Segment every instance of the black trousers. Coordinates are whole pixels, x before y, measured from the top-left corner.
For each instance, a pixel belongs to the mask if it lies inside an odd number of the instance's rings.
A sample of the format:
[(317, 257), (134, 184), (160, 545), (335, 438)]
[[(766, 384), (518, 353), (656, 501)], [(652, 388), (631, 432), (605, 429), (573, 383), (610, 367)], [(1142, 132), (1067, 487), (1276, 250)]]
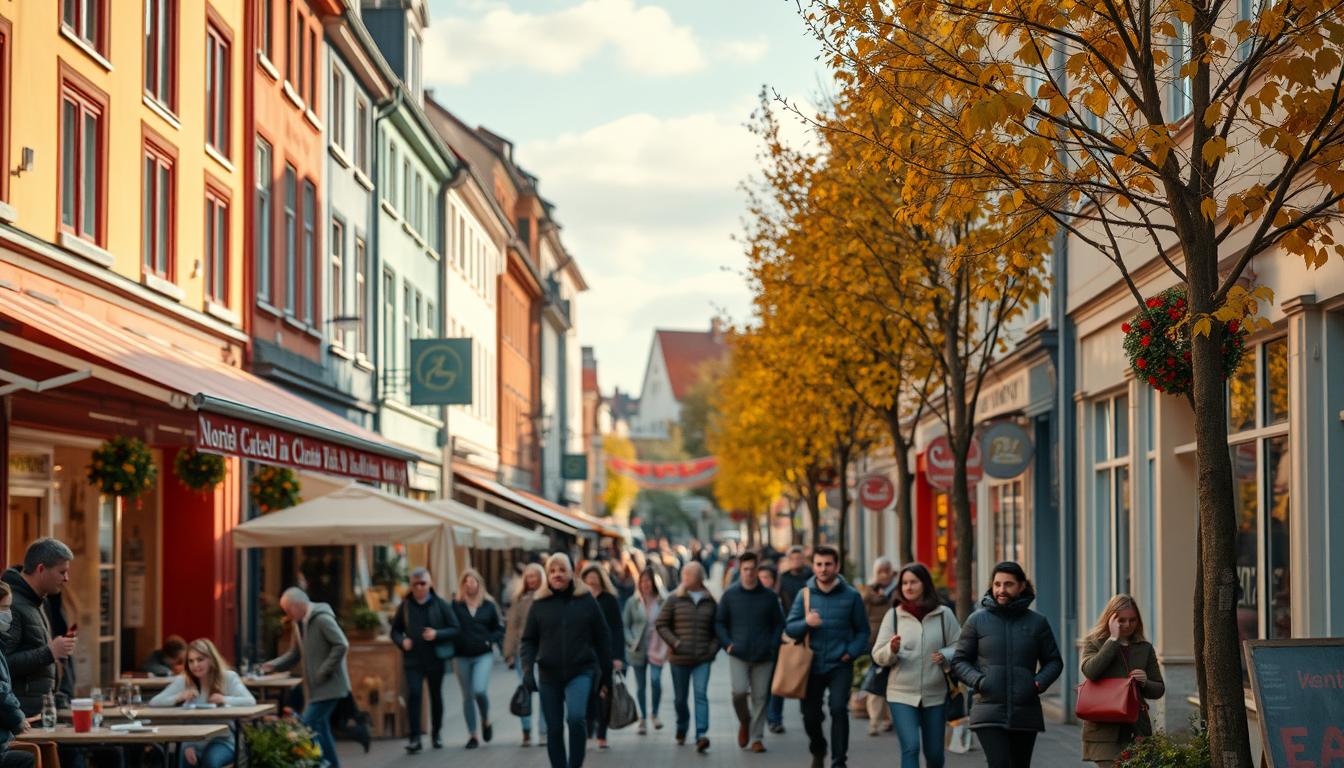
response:
[(804, 727), (809, 739), (809, 750), (812, 755), (825, 757), (828, 745), (822, 730), (823, 714), (823, 697), (829, 694), (829, 700), (826, 707), (831, 717), (830, 738), (830, 751), (833, 768), (841, 768), (846, 765), (849, 742), (849, 723), (848, 704), (852, 681), (852, 663), (844, 663), (825, 673), (812, 672), (809, 676), (805, 696), (801, 704)]
[(989, 768), (1029, 768), (1038, 734), (1036, 731), (1019, 731), (1002, 728), (984, 727), (974, 731), (985, 753)]
[(422, 700), (421, 689), (424, 684), (428, 683), (431, 715), (431, 734), (437, 738), (441, 731), (444, 709), (442, 691), (445, 668), (441, 665), (420, 665), (403, 667), (407, 683), (407, 709), (410, 722), (410, 738), (414, 740), (419, 738), (422, 719)]
[(36, 763), (35, 756), (27, 752), (7, 749), (2, 753), (0, 753), (0, 768), (33, 768)]

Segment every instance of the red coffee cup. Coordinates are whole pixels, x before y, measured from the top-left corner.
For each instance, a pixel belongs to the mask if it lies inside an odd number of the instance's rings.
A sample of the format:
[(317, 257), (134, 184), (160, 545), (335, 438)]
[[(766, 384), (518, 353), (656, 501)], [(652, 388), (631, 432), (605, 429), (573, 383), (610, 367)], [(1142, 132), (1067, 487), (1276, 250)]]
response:
[(92, 727), (93, 709), (93, 701), (90, 699), (73, 699), (71, 703), (73, 728), (76, 733), (83, 733), (91, 731)]

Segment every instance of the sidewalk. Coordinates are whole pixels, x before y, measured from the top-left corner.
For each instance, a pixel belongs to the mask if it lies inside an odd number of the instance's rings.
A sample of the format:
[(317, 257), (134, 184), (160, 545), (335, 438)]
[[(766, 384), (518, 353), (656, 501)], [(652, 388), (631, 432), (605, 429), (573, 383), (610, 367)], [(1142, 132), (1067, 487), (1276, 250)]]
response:
[[(721, 654), (712, 672), (709, 695), (711, 708), (710, 749), (706, 755), (697, 755), (692, 746), (676, 747), (673, 734), (672, 685), (665, 669), (663, 699), (660, 715), (666, 727), (641, 738), (632, 727), (610, 733), (611, 750), (601, 753), (591, 748), (584, 766), (629, 768), (636, 759), (640, 768), (666, 768), (677, 765), (697, 765), (706, 768), (727, 768), (731, 766), (755, 766), (761, 768), (808, 767), (809, 758), (797, 702), (787, 702), (785, 712), (786, 735), (766, 735), (767, 754), (757, 755), (740, 751), (736, 745), (736, 720), (731, 711), (728, 666)], [(461, 697), (455, 676), (447, 677), (445, 697), (444, 750), (431, 750), (426, 738), (424, 752), (412, 756), (403, 751), (404, 739), (376, 741), (367, 756), (352, 742), (339, 742), (343, 768), (391, 768), (398, 766), (468, 765), (472, 768), (549, 768), (544, 747), (521, 748), (518, 721), (507, 712), (508, 701), (517, 683), (512, 671), (498, 663), (491, 684), (491, 713), (494, 724), (494, 741), (470, 752), (463, 749), (467, 738), (462, 717)], [(892, 732), (869, 738), (866, 720), (852, 720), (850, 766), (856, 768), (899, 765), (899, 743)], [(1077, 768), (1080, 764), (1080, 730), (1075, 726), (1051, 725), (1038, 742), (1033, 763), (1036, 768)], [(967, 755), (948, 754), (947, 768), (979, 768), (986, 764), (978, 745)]]

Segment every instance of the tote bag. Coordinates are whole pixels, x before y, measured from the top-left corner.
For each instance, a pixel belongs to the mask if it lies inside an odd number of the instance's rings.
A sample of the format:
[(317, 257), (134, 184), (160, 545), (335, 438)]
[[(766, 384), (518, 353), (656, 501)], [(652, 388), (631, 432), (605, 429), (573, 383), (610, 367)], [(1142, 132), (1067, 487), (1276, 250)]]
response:
[(614, 673), (613, 682), (610, 698), (608, 724), (609, 728), (618, 730), (630, 725), (638, 720), (638, 713), (635, 701), (625, 684), (624, 677), (621, 673)]
[(1077, 688), (1075, 714), (1079, 719), (1091, 722), (1129, 724), (1137, 723), (1142, 706), (1142, 702), (1136, 681), (1128, 676), (1129, 668), (1127, 655), (1122, 650), (1121, 654), (1124, 661), (1127, 674), (1126, 678), (1107, 678), (1100, 680), (1084, 680)]
[[(800, 642), (787, 639), (780, 647), (772, 681), (771, 693), (782, 698), (801, 699), (805, 697), (808, 679), (813, 658), (813, 653), (810, 647), (810, 633)], [(810, 612), (809, 590), (805, 588), (800, 592), (804, 603), (804, 617)]]

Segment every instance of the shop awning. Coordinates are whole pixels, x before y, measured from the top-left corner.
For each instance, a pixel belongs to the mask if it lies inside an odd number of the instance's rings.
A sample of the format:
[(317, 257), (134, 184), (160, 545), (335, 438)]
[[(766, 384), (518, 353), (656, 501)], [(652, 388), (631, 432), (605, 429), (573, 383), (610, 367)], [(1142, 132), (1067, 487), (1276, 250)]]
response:
[(179, 409), (195, 411), (196, 447), (201, 450), (373, 482), (407, 485), (407, 463), (419, 456), (293, 393), (226, 362), (127, 329), (106, 324), (55, 299), (33, 291), (17, 291), (7, 284), (0, 286), (0, 316), (20, 326), (17, 330), (0, 327), (0, 343), (80, 372), (87, 369), (94, 378)]
[[(432, 508), (440, 510), (471, 525), (477, 529), (477, 547), (484, 549), (522, 549), (532, 551), (540, 551), (549, 548), (548, 536), (476, 510), (454, 500), (440, 499), (425, 503)], [(501, 546), (492, 546), (495, 541), (501, 542)], [(492, 534), (487, 536), (485, 532)]]
[(581, 536), (603, 536), (611, 538), (621, 538), (621, 533), (594, 520), (528, 492), (511, 488), (500, 483), (458, 471), (455, 475), (456, 486), (469, 494), (476, 496), (563, 533)]

